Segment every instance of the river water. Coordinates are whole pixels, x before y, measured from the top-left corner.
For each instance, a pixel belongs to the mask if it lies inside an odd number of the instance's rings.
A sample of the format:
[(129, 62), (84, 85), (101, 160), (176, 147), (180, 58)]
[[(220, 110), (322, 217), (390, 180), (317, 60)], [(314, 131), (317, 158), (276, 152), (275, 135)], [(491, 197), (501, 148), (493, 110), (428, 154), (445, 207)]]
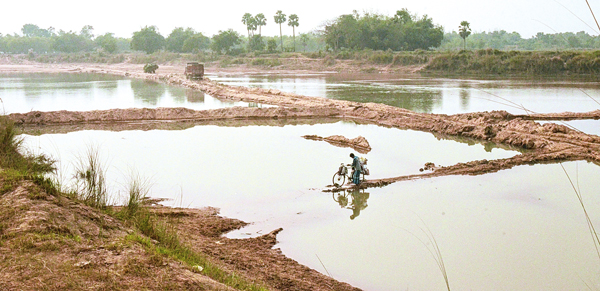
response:
[[(360, 102), (377, 102), (418, 112), (444, 114), (452, 114), (483, 111), (504, 110), (514, 114), (570, 112), (586, 112), (600, 109), (600, 82), (595, 81), (538, 79), (485, 80), (465, 79), (432, 78), (409, 76), (390, 76), (385, 74), (319, 75), (310, 74), (302, 75), (251, 75), (211, 74), (208, 78), (230, 85), (273, 89), (305, 95)], [(559, 123), (567, 124), (587, 133), (600, 135), (600, 121), (593, 120)]]
[[(191, 125), (182, 130), (78, 131), (60, 134), (25, 135), (26, 147), (33, 151), (47, 153), (60, 160), (61, 177), (68, 183), (74, 165), (89, 147), (97, 147), (107, 168), (113, 202), (122, 203), (131, 170), (149, 178), (153, 185), (151, 192), (152, 197), (171, 198), (164, 204), (187, 207), (220, 207), (222, 215), (252, 222), (250, 226), (227, 235), (233, 238), (254, 237), (283, 226), (277, 246), (288, 256), (318, 271), (366, 290), (445, 290), (445, 284), (434, 253), (437, 244), (452, 290), (579, 290), (600, 288), (600, 259), (596, 253), (581, 205), (568, 179), (580, 190), (585, 206), (595, 226), (600, 223), (599, 166), (583, 162), (526, 166), (479, 176), (455, 176), (403, 182), (363, 191), (339, 194), (322, 193), (340, 162), (349, 163), (351, 149), (334, 147), (326, 142), (307, 140), (300, 136), (313, 134), (324, 136), (339, 134), (352, 138), (360, 135), (366, 137), (374, 150), (365, 155), (372, 174), (369, 178), (384, 178), (417, 173), (425, 162), (447, 165), (474, 160), (507, 158), (519, 154), (517, 150), (469, 140), (453, 139), (428, 133), (334, 120), (317, 121), (298, 121), (280, 126), (259, 123), (239, 126)], [(107, 100), (129, 99), (131, 103), (146, 107), (147, 102), (133, 94), (136, 81), (117, 78), (73, 82), (60, 92), (58, 81), (32, 86), (45, 93), (33, 98), (6, 79), (1, 79), (0, 96), (7, 112), (17, 112), (34, 104), (73, 108), (71, 104), (54, 104), (43, 99), (67, 100), (69, 93), (81, 105), (98, 91), (110, 95)], [(202, 102), (190, 102), (184, 93), (173, 93), (181, 88), (162, 87), (152, 94), (155, 105), (202, 106)], [(574, 100), (581, 100), (580, 109), (591, 106), (572, 89)], [(116, 82), (116, 89), (102, 90), (102, 82)], [(461, 82), (449, 80), (442, 87), (449, 91), (460, 90), (447, 84)], [(547, 88), (516, 88), (510, 90), (552, 90)], [(560, 99), (544, 106), (559, 108)], [(431, 110), (451, 100), (442, 98)], [(112, 109), (111, 101), (102, 101), (101, 105)], [(440, 80), (435, 78), (429, 86), (439, 86)], [(587, 94), (597, 92), (588, 83)], [(527, 95), (524, 91), (505, 95)], [(19, 82), (29, 82), (26, 75)], [(348, 86), (341, 80), (337, 86)]]

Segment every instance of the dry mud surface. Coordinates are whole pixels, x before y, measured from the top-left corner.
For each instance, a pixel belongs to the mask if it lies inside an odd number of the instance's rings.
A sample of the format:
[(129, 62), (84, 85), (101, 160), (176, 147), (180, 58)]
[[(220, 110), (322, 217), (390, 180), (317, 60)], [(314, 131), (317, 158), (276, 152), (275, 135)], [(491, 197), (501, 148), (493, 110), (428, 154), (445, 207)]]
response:
[[(0, 179), (0, 238), (0, 290), (235, 290), (201, 274), (192, 267), (170, 258), (150, 251), (147, 246), (129, 237), (137, 231), (122, 222), (95, 209), (61, 195), (49, 194), (31, 181), (4, 181)], [(259, 282), (270, 290), (360, 290), (345, 283), (339, 282), (286, 257), (277, 249), (273, 249), (278, 230), (256, 238), (240, 240), (224, 238), (223, 233), (242, 227), (247, 224), (239, 220), (220, 217), (216, 208), (180, 209), (157, 206), (147, 209), (161, 220), (176, 228), (181, 242), (206, 255), (210, 262), (229, 272), (243, 277), (252, 282)], [(159, 245), (156, 241), (147, 238), (147, 244)]]
[[(97, 65), (41, 66), (36, 69), (44, 71), (111, 74), (156, 81), (202, 91), (214, 97), (222, 99), (275, 105), (277, 107), (261, 108), (235, 107), (231, 108), (198, 111), (182, 108), (124, 109), (78, 112), (61, 111), (51, 112), (33, 112), (9, 115), (14, 121), (25, 126), (101, 124), (111, 125), (135, 122), (153, 123), (171, 121), (206, 122), (228, 121), (253, 122), (269, 120), (292, 122), (296, 120), (338, 118), (399, 128), (424, 131), (439, 135), (463, 137), (529, 150), (511, 158), (489, 161), (483, 160), (437, 168), (435, 171), (422, 174), (366, 181), (361, 187), (379, 186), (408, 179), (446, 175), (473, 175), (498, 171), (520, 165), (563, 161), (584, 160), (600, 164), (600, 137), (580, 132), (562, 125), (551, 123), (542, 125), (532, 120), (555, 120), (600, 119), (600, 110), (583, 113), (557, 113), (551, 114), (513, 115), (503, 111), (481, 112), (451, 115), (418, 113), (378, 103), (360, 103), (316, 97), (303, 96), (271, 89), (251, 88), (224, 85), (207, 79), (196, 81), (186, 80), (182, 73), (184, 67), (170, 66), (160, 68), (157, 74), (142, 74), (141, 65)], [(0, 65), (0, 71), (19, 70), (18, 66), (11, 66), (4, 70)]]

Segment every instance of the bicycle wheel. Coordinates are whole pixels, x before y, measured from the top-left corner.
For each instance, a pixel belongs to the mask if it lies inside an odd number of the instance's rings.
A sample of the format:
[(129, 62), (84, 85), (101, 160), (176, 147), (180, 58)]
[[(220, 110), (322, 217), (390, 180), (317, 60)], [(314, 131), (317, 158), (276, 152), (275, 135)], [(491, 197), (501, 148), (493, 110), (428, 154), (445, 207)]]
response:
[(334, 186), (340, 186), (344, 185), (345, 179), (345, 175), (341, 175), (337, 172), (333, 175), (332, 182)]

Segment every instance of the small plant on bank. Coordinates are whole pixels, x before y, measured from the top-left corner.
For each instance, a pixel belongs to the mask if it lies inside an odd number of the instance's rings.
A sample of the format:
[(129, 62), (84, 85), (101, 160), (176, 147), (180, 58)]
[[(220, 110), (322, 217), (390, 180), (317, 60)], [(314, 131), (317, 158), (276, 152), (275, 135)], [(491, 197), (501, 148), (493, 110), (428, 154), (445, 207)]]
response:
[(90, 146), (85, 156), (79, 158), (78, 164), (76, 166), (74, 178), (76, 182), (75, 186), (75, 190), (77, 198), (90, 206), (102, 209), (107, 206), (107, 198), (108, 194), (105, 177), (106, 170), (100, 162), (100, 157), (97, 147)]

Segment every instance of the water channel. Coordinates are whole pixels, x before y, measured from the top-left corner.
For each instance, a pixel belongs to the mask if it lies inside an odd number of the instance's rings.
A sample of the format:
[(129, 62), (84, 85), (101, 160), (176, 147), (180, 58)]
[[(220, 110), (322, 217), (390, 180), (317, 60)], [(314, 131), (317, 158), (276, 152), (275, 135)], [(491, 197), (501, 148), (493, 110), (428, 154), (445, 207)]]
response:
[[(35, 136), (25, 135), (26, 146), (32, 151), (50, 154), (61, 161), (60, 166), (65, 181), (69, 180), (74, 163), (91, 146), (97, 147), (106, 166), (114, 202), (121, 203), (130, 171), (135, 171), (152, 181), (152, 197), (171, 198), (164, 204), (187, 207), (220, 207), (222, 215), (252, 222), (250, 226), (227, 235), (233, 238), (257, 236), (283, 226), (277, 246), (288, 256), (314, 269), (365, 290), (445, 290), (442, 274), (430, 252), (434, 246), (428, 238), (434, 237), (440, 249), (452, 290), (579, 290), (600, 288), (600, 264), (581, 206), (568, 178), (579, 188), (594, 225), (600, 225), (599, 165), (582, 162), (563, 163), (569, 177), (559, 164), (524, 166), (480, 176), (456, 176), (404, 182), (358, 192), (334, 194), (322, 192), (339, 164), (349, 162), (351, 149), (334, 147), (326, 142), (307, 140), (300, 136), (311, 134), (326, 136), (338, 134), (352, 138), (360, 135), (366, 137), (374, 149), (366, 155), (374, 179), (417, 173), (426, 161), (444, 165), (481, 159), (498, 159), (520, 154), (517, 150), (488, 143), (438, 136), (428, 133), (336, 120), (295, 121), (275, 126), (266, 122), (242, 123), (225, 126), (213, 124), (190, 124), (179, 130), (87, 130)], [(63, 84), (65, 77), (59, 76), (53, 81), (36, 83), (25, 75), (13, 82), (1, 75), (0, 96), (7, 112), (21, 112), (30, 106), (41, 110), (90, 110), (94, 101), (103, 108), (130, 107), (177, 106), (203, 108), (203, 103), (232, 106), (204, 94), (204, 102), (189, 100), (184, 89), (152, 84), (144, 89), (134, 89), (140, 81), (101, 76), (86, 76), (94, 80), (73, 80)], [(420, 86), (442, 88), (430, 111), (443, 110), (445, 103), (460, 102), (460, 81), (434, 79), (429, 85), (423, 79)], [(575, 101), (565, 102), (562, 94), (552, 102), (528, 101), (552, 108), (570, 107), (583, 112), (591, 105), (573, 89), (568, 89)], [(507, 96), (526, 96), (528, 90), (563, 90), (533, 87), (507, 86)], [(594, 84), (586, 84), (587, 93), (599, 93)], [(352, 86), (341, 82), (323, 87), (339, 87)], [(377, 98), (387, 98), (385, 92), (372, 94)], [(471, 97), (469, 104), (486, 103)], [(483, 105), (463, 109), (470, 112)]]

